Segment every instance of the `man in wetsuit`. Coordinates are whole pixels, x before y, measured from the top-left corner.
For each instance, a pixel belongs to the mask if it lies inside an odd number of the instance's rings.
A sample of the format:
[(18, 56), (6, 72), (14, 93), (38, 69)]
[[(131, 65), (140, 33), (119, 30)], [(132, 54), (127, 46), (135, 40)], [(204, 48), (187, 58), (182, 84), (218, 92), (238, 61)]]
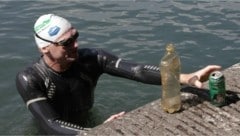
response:
[[(34, 26), (35, 40), (41, 54), (42, 54), (39, 60), (19, 73), (16, 78), (16, 84), (19, 92), (27, 106), (27, 107), (38, 121), (46, 133), (51, 134), (77, 134), (85, 129), (76, 123), (74, 118), (89, 110), (93, 106), (94, 98), (94, 91), (99, 77), (104, 73), (137, 81), (149, 84), (160, 85), (161, 81), (158, 67), (149, 65), (140, 64), (129, 62), (103, 50), (99, 49), (92, 49), (88, 48), (82, 49), (78, 49), (77, 39), (78, 37), (78, 31), (64, 18), (51, 14), (47, 14), (39, 17)], [(193, 73), (180, 75), (180, 81), (182, 84), (193, 85), (200, 88), (202, 86), (202, 82), (206, 81), (209, 73), (215, 70), (219, 70), (221, 66), (211, 65)], [(121, 113), (112, 116), (106, 121), (109, 121), (122, 115), (122, 111)]]

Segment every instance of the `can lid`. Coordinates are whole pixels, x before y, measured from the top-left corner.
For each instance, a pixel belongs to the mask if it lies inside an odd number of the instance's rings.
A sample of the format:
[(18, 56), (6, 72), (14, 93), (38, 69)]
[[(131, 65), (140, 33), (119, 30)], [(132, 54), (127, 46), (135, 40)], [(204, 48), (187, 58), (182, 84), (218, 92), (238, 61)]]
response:
[(217, 79), (223, 76), (223, 73), (219, 71), (215, 71), (211, 73), (210, 76), (212, 79)]

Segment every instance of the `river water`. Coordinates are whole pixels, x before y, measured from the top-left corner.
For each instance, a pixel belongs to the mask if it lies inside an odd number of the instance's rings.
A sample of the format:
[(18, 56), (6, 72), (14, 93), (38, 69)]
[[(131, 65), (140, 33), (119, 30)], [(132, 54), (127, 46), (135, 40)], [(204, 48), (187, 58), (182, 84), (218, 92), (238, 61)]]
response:
[[(33, 1), (27, 0), (0, 0), (0, 63), (0, 94), (0, 134), (13, 135), (19, 134), (24, 135), (42, 134), (38, 126), (31, 114), (27, 109), (17, 91), (15, 85), (15, 74), (37, 58), (39, 54), (33, 38), (33, 25), (35, 21), (40, 15), (48, 13), (54, 13), (69, 19), (72, 23), (80, 32), (79, 43), (79, 47), (92, 47), (103, 48), (125, 59), (141, 63), (158, 64), (163, 54), (165, 45), (170, 42), (175, 44), (178, 53), (181, 57), (182, 67), (182, 72), (192, 72), (209, 64), (216, 64), (221, 65), (224, 69), (240, 61), (240, 0), (234, 0), (221, 1), (215, 0), (203, 0), (199, 1), (177, 0), (134, 1), (128, 0), (121, 1), (109, 0), (92, 0), (88, 1), (76, 0), (37, 0)], [(99, 124), (112, 114), (122, 111), (130, 111), (136, 108), (159, 98), (161, 88), (158, 86), (148, 85), (107, 75), (103, 75), (100, 79), (95, 92), (95, 104), (92, 110), (92, 127)]]

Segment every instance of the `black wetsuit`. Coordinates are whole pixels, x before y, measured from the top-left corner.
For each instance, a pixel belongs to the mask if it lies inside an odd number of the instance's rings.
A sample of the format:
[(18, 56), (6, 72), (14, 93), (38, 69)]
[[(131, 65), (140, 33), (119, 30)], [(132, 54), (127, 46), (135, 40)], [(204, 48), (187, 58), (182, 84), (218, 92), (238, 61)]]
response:
[(21, 72), (19, 72), (16, 78), (16, 82), (17, 88), (28, 108), (40, 123), (41, 127), (49, 134), (76, 134), (83, 129), (81, 126), (75, 125), (70, 121), (73, 114), (83, 112), (89, 110), (93, 106), (94, 92), (98, 79), (103, 73), (138, 81), (149, 84), (159, 85), (161, 81), (158, 67), (149, 65), (143, 65), (129, 62), (121, 59), (109, 53), (99, 49), (78, 49), (79, 58), (71, 66), (67, 71), (60, 73), (55, 72), (47, 66), (42, 58), (41, 58), (35, 63)]

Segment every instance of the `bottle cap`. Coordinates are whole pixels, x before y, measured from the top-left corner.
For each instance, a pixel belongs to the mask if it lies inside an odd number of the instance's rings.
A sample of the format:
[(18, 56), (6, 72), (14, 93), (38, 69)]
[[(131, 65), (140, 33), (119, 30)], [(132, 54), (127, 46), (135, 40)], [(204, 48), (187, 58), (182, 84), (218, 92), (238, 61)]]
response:
[(174, 52), (175, 48), (173, 44), (171, 43), (166, 46), (166, 50), (169, 52)]

